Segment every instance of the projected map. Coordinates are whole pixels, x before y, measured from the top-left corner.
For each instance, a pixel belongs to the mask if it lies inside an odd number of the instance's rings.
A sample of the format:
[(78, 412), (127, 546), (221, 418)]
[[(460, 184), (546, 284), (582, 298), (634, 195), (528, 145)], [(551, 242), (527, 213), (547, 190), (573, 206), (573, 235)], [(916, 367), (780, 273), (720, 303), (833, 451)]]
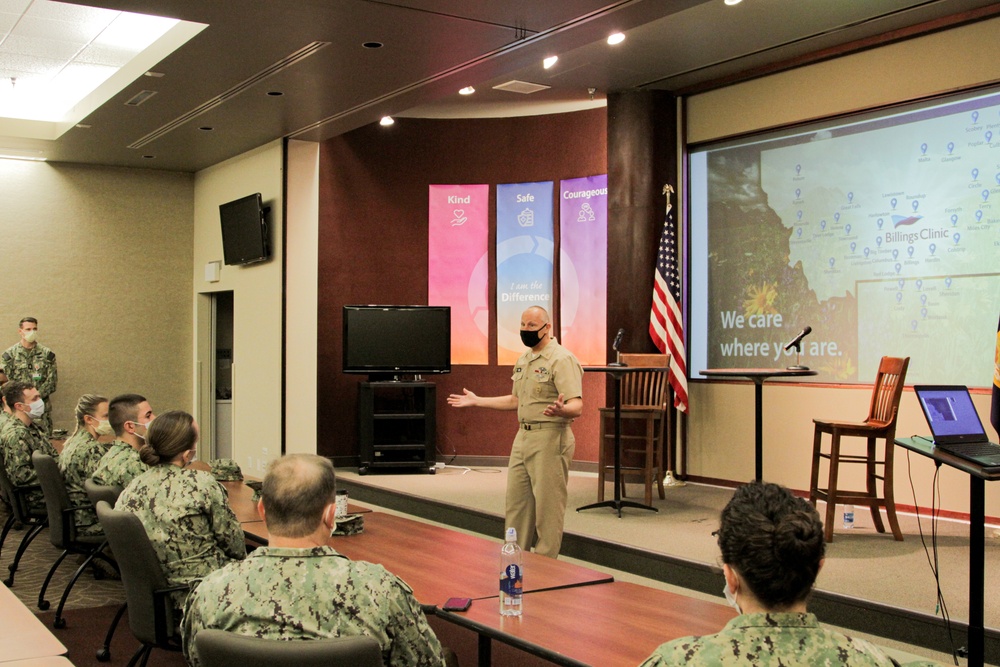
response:
[(997, 319), (1000, 314), (1000, 100), (993, 97), (822, 131), (802, 136), (707, 153), (707, 291), (705, 364), (717, 367), (764, 365), (777, 368), (794, 358), (779, 347), (807, 324), (815, 331), (803, 344), (803, 361), (821, 372), (820, 379), (871, 381), (881, 355), (911, 356), (908, 384), (920, 381), (988, 386)]

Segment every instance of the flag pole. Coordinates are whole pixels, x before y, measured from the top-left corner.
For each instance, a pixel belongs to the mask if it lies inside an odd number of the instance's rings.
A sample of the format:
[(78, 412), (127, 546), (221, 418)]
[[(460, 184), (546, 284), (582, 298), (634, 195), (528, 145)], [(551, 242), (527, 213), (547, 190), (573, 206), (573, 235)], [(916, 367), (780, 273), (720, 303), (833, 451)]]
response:
[[(673, 392), (672, 387), (668, 392), (668, 405), (666, 409), (672, 411), (672, 418), (668, 420), (669, 430), (667, 434), (666, 452), (668, 455), (665, 462), (664, 487), (685, 487), (687, 483), (677, 478), (674, 473), (674, 468), (676, 464), (676, 450), (678, 435), (678, 418), (683, 419), (684, 414), (673, 406)], [(669, 216), (672, 206), (671, 197), (674, 193), (674, 188), (669, 184), (665, 184), (661, 192), (666, 198), (665, 216)], [(684, 448), (684, 442), (680, 445)]]

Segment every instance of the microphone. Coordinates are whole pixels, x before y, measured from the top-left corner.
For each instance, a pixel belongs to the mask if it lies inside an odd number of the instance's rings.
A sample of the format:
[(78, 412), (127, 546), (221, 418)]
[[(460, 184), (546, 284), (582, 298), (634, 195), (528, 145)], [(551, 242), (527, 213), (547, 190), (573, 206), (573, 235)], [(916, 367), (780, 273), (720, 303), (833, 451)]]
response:
[(625, 328), (619, 328), (614, 340), (612, 347), (613, 350), (617, 352), (622, 342), (625, 332)]
[(799, 344), (806, 336), (810, 334), (812, 330), (810, 326), (806, 326), (797, 336), (784, 346), (783, 350), (787, 351), (793, 347), (798, 348)]

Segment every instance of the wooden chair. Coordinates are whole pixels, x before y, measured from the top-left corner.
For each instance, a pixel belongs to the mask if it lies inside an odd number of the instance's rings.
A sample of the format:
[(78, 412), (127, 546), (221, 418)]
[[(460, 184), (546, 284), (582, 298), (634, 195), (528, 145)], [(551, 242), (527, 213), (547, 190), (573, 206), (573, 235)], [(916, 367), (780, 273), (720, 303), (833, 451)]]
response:
[[(625, 477), (642, 477), (645, 488), (645, 504), (652, 505), (652, 486), (655, 479), (660, 499), (664, 499), (662, 454), (667, 412), (666, 407), (668, 379), (667, 372), (649, 371), (624, 374), (621, 381), (622, 455), (622, 496), (625, 496)], [(606, 475), (614, 476), (614, 405), (600, 408), (600, 430), (598, 470), (598, 502), (604, 501)], [(621, 354), (621, 361), (629, 366), (644, 367), (669, 368), (670, 354)], [(641, 431), (636, 425), (641, 422)], [(633, 465), (625, 465), (626, 460)]]
[[(879, 508), (884, 506), (894, 538), (898, 541), (903, 540), (896, 516), (893, 494), (893, 456), (897, 414), (908, 364), (909, 358), (882, 357), (872, 395), (868, 416), (862, 423), (814, 420), (815, 427), (809, 501), (815, 506), (817, 499), (826, 501), (825, 538), (827, 542), (832, 541), (837, 504), (865, 505), (869, 507), (876, 530), (881, 533), (885, 532)], [(837, 487), (840, 463), (865, 465), (866, 491), (847, 491)], [(841, 441), (842, 437), (858, 437), (867, 439), (867, 453), (860, 455), (841, 454)], [(829, 480), (826, 488), (819, 488), (820, 459), (829, 460)], [(822, 451), (822, 433), (831, 434), (831, 444), (829, 453)], [(877, 453), (877, 442), (880, 438), (885, 440), (883, 458), (879, 461)], [(879, 479), (882, 483), (883, 496), (878, 496), (876, 484)], [(877, 474), (878, 465), (882, 467), (882, 475)]]

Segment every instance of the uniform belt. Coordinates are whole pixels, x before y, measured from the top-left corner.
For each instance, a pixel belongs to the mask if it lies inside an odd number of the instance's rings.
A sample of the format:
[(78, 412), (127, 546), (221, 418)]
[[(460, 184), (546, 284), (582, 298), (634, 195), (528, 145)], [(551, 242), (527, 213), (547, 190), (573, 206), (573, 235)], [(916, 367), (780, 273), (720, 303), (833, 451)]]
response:
[(565, 428), (569, 426), (571, 422), (536, 422), (532, 423), (520, 422), (519, 427), (523, 430), (528, 430), (526, 431), (561, 428)]

